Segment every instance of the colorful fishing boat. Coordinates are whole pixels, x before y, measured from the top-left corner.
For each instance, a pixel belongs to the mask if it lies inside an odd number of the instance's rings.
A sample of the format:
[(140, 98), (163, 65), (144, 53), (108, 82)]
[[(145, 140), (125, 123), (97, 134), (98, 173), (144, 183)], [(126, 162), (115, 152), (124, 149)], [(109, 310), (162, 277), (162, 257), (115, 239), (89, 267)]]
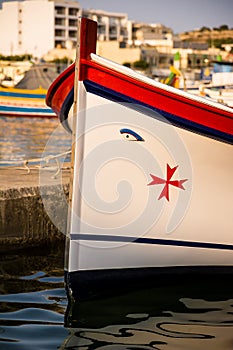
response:
[(154, 281), (154, 274), (196, 272), (232, 272), (233, 262), (232, 180), (233, 174), (233, 109), (152, 80), (118, 64), (96, 55), (96, 43), (97, 23), (83, 17), (79, 21), (79, 42), (76, 63), (72, 65), (57, 78), (48, 90), (47, 103), (57, 114), (66, 129), (72, 130), (73, 138), (70, 192), (70, 208), (68, 216), (65, 265), (67, 288), (74, 298), (91, 297), (102, 290), (106, 291), (120, 289), (125, 283), (138, 282), (147, 277)]
[(27, 89), (12, 88), (8, 88), (0, 87), (0, 115), (6, 116), (37, 117), (57, 117), (53, 110), (46, 105), (45, 101), (47, 90), (42, 88), (35, 89), (31, 90)]
[(211, 82), (208, 84), (201, 84), (199, 88), (201, 95), (212, 100), (226, 105), (233, 108), (233, 62), (223, 61), (214, 61), (211, 77)]
[(224, 104), (230, 107), (233, 107), (233, 85), (231, 86), (215, 86), (211, 84), (207, 85), (204, 85), (200, 86), (199, 91), (200, 89), (200, 95), (205, 96), (203, 97), (209, 98), (214, 101)]

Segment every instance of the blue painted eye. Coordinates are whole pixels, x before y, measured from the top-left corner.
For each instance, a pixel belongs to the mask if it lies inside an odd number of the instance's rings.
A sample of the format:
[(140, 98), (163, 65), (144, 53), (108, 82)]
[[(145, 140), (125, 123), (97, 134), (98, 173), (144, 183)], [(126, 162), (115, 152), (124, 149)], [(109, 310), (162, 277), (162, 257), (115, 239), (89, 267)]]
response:
[(144, 141), (144, 139), (138, 134), (134, 131), (130, 129), (124, 128), (120, 130), (121, 135), (122, 134), (124, 139), (128, 141)]

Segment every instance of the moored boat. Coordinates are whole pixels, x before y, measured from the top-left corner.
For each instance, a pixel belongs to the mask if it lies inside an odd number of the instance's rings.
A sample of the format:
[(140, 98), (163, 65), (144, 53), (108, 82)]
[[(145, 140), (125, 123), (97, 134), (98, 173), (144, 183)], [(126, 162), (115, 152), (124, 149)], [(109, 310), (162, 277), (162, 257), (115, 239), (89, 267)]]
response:
[(45, 101), (47, 90), (42, 88), (35, 89), (29, 90), (31, 89), (8, 88), (0, 87), (0, 115), (18, 117), (16, 116), (29, 117), (56, 117), (56, 115), (52, 109), (46, 105)]
[[(232, 272), (233, 262), (232, 182), (233, 170), (232, 156), (233, 130), (233, 110), (225, 106), (154, 81), (118, 64), (96, 55), (96, 43), (97, 23), (83, 17), (79, 22), (79, 42), (76, 63), (55, 80), (49, 89), (47, 96), (47, 103), (58, 115), (65, 128), (72, 130), (73, 138), (70, 192), (70, 202), (66, 246), (66, 261), (65, 265), (67, 288), (75, 298), (94, 296), (96, 289), (112, 289), (119, 288), (119, 281), (141, 280), (145, 276), (152, 280), (152, 273), (183, 273), (189, 271)], [(69, 112), (72, 106), (72, 112), (73, 122), (69, 121)]]
[(201, 85), (199, 89), (201, 95), (207, 98), (209, 98), (216, 102), (224, 104), (230, 107), (233, 107), (233, 85), (231, 86), (225, 86)]
[(224, 104), (230, 107), (233, 107), (233, 62), (217, 61), (214, 63), (211, 82), (208, 84), (201, 84), (199, 88), (201, 95), (207, 98), (209, 98), (216, 102)]

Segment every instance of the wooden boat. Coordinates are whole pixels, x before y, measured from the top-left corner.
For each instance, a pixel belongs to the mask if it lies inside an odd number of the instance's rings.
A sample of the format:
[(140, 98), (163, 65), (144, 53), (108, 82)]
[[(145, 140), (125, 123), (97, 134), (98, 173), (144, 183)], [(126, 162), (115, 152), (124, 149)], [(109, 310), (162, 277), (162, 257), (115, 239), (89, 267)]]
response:
[[(233, 66), (233, 62), (218, 62), (214, 64), (212, 76), (212, 81), (208, 83), (201, 81), (195, 83), (188, 87), (186, 82), (185, 85), (182, 89), (183, 90), (193, 94), (201, 96), (213, 101), (223, 104), (230, 107), (233, 107), (233, 68), (229, 68)], [(166, 79), (162, 79), (161, 82), (168, 85), (178, 88), (180, 88), (180, 78), (181, 76), (184, 83), (186, 81), (181, 71), (177, 69), (173, 66), (171, 66), (169, 75)], [(227, 67), (227, 71), (224, 70), (225, 65)], [(216, 68), (220, 66), (220, 69)], [(228, 70), (232, 69), (232, 71)]]
[(230, 107), (233, 107), (233, 86), (214, 86), (210, 84), (211, 85), (204, 85), (200, 86), (200, 94), (205, 97), (209, 98), (216, 102), (224, 104)]
[(201, 84), (199, 88), (201, 95), (212, 100), (226, 105), (233, 108), (233, 62), (220, 61), (216, 61), (213, 66), (212, 81), (208, 84)]
[[(232, 180), (233, 172), (233, 110), (225, 106), (154, 81), (118, 64), (96, 55), (96, 41), (97, 23), (83, 17), (79, 22), (79, 42), (76, 62), (58, 77), (48, 90), (47, 103), (58, 115), (65, 128), (73, 130), (72, 167), (65, 264), (67, 288), (75, 298), (92, 297), (98, 289), (107, 291), (121, 289), (125, 284), (134, 281), (141, 282), (146, 277), (151, 281), (155, 281), (154, 274), (169, 274), (191, 272), (232, 272), (233, 262)], [(69, 114), (73, 115), (73, 125), (69, 120)]]
[(56, 115), (51, 108), (46, 105), (45, 101), (47, 90), (40, 88), (32, 90), (26, 89), (12, 88), (8, 88), (0, 87), (0, 115), (6, 116), (35, 117), (56, 117)]

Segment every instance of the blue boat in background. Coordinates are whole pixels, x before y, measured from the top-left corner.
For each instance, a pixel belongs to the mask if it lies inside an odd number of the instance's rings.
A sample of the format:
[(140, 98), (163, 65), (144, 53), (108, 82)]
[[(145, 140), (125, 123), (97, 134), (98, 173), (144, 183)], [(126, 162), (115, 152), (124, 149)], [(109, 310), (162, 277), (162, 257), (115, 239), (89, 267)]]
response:
[(211, 75), (211, 80), (209, 84), (204, 84), (199, 87), (200, 95), (210, 99), (213, 101), (221, 103), (228, 106), (232, 108), (233, 106), (233, 62), (223, 61), (215, 61), (213, 67)]

